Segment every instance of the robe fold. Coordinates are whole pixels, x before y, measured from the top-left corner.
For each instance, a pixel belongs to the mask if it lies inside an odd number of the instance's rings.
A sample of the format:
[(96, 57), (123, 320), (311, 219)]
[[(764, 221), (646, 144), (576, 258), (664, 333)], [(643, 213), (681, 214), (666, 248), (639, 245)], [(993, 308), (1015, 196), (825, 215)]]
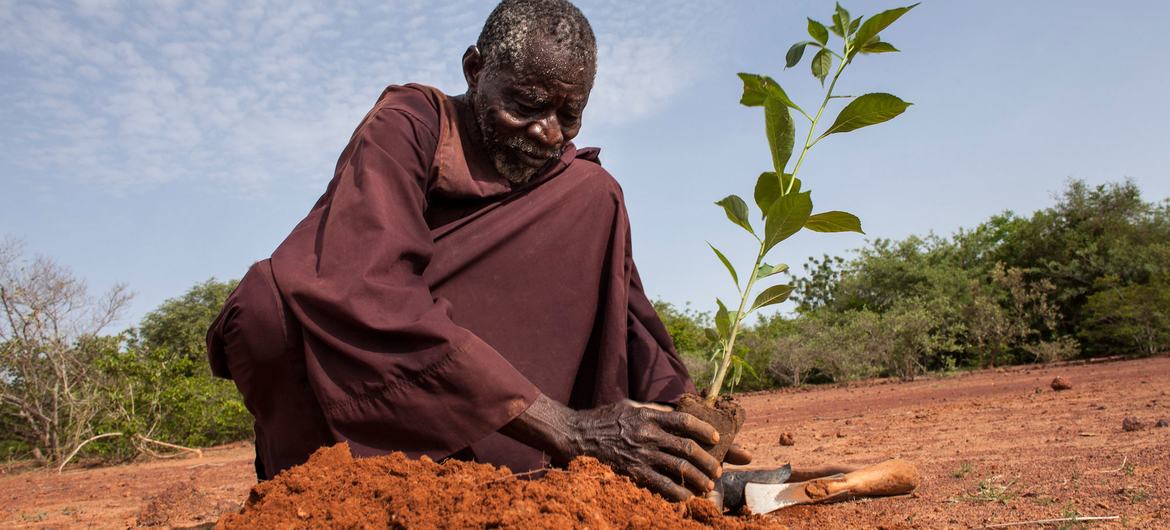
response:
[[(578, 410), (624, 399), (671, 403), (693, 387), (665, 329), (643, 291), (631, 254), (629, 225), (619, 184), (600, 166), (595, 148), (578, 150), (571, 144), (530, 183), (515, 186), (502, 178), (470, 140), (471, 115), (463, 103), (427, 86), (390, 86), (355, 131), (323, 196), (271, 256), (271, 283), (300, 343), (287, 362), (301, 363), (304, 382), (331, 441), (347, 441), (355, 454), (364, 456), (396, 451), (439, 458), (469, 450), (474, 459), (525, 471), (548, 464), (541, 452), (496, 432), (524, 411), (540, 393)], [(250, 332), (246, 319), (233, 324), (227, 307), (208, 336), (212, 364), (220, 375), (231, 376), (242, 355), (224, 343)], [(265, 444), (283, 444), (279, 432), (296, 430), (270, 424), (253, 410)], [(261, 377), (259, 383), (237, 384), (245, 396), (266, 391)], [(282, 469), (298, 462), (287, 459), (273, 466)]]

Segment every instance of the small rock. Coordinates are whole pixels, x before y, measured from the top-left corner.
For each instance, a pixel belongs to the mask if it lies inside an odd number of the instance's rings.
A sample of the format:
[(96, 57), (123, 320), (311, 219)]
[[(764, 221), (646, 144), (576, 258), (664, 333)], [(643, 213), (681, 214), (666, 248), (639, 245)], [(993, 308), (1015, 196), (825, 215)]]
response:
[(1061, 376), (1056, 376), (1053, 380), (1050, 385), (1053, 390), (1058, 391), (1068, 390), (1072, 388), (1072, 385), (1066, 379)]
[(789, 432), (783, 432), (779, 437), (778, 443), (782, 446), (791, 446), (795, 445), (795, 440), (793, 434)]
[(1158, 420), (1155, 424), (1156, 429), (1157, 428), (1161, 428), (1170, 427), (1170, 419), (1163, 418)]
[(836, 435), (837, 438), (845, 438), (846, 436), (846, 434), (842, 432), (837, 432)]
[(1144, 428), (1145, 426), (1141, 421), (1136, 418), (1132, 417), (1124, 417), (1122, 424), (1123, 431), (1127, 432), (1131, 432), (1140, 430)]

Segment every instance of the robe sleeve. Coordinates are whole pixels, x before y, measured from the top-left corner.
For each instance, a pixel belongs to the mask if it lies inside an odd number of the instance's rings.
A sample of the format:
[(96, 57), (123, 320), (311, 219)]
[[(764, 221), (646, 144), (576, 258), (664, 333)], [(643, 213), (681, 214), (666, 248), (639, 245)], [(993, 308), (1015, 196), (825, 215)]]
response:
[(413, 456), (445, 457), (492, 433), (523, 412), (540, 395), (538, 389), (486, 342), (452, 321), (449, 301), (434, 296), (422, 276), (433, 254), (434, 242), (424, 217), (428, 173), (437, 140), (436, 130), (409, 108), (375, 108), (358, 129), (338, 163), (334, 181), (312, 212), (273, 254), (274, 275), (287, 305), (303, 328), (308, 378), (335, 439), (349, 442), (352, 451), (360, 456), (401, 450)]
[(697, 392), (682, 360), (677, 353), (670, 335), (645, 294), (639, 274), (630, 259), (630, 283), (628, 293), (628, 329), (627, 348), (629, 368), (629, 385), (631, 398), (638, 401), (662, 403), (676, 405), (682, 394)]

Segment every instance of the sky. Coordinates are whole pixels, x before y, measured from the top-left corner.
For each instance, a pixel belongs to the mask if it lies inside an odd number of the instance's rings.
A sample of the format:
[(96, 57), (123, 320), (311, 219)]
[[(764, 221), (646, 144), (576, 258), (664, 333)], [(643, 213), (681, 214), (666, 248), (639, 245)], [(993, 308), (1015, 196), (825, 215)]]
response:
[[(122, 282), (137, 294), (120, 325), (132, 325), (160, 303), (209, 278), (238, 279), (252, 262), (267, 257), (320, 196), (353, 129), (386, 85), (418, 82), (462, 94), (461, 54), (475, 39), (492, 4), (480, 0), (394, 0), (339, 2), (177, 0), (48, 2), (0, 0), (0, 236), (21, 240), (27, 253), (48, 256), (86, 280), (95, 294)], [(1170, 197), (1170, 99), (1163, 96), (1170, 81), (1170, 40), (1164, 38), (1170, 3), (1158, 1), (1013, 0), (925, 1), (882, 34), (903, 52), (862, 57), (848, 67), (837, 93), (889, 92), (915, 104), (891, 122), (828, 138), (811, 152), (799, 173), (818, 210), (847, 210), (860, 216), (867, 235), (802, 233), (781, 244), (771, 256), (798, 271), (809, 256), (846, 253), (871, 239), (952, 233), (1008, 209), (1025, 214), (1049, 206), (1070, 178), (1096, 184), (1133, 179), (1149, 201)], [(823, 88), (808, 72), (808, 61), (784, 71), (784, 53), (792, 42), (808, 39), (806, 16), (828, 22), (834, 5), (826, 1), (688, 0), (645, 2), (579, 0), (598, 37), (600, 70), (576, 145), (602, 147), (602, 163), (623, 186), (632, 225), (635, 258), (650, 296), (705, 311), (736, 294), (728, 276), (706, 244), (710, 240), (744, 269), (754, 256), (754, 240), (728, 222), (714, 201), (734, 192), (750, 200), (756, 176), (771, 165), (760, 109), (741, 107), (738, 71), (771, 75), (805, 108), (818, 106)], [(846, 2), (855, 17), (903, 5), (883, 0)]]

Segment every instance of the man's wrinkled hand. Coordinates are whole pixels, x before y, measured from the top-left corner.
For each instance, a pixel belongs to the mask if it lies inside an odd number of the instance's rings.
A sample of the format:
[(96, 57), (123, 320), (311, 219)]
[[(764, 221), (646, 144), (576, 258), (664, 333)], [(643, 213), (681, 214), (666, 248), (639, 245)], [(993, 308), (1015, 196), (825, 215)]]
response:
[(718, 433), (713, 427), (691, 415), (629, 401), (624, 401), (588, 410), (576, 411), (570, 422), (570, 446), (575, 456), (584, 455), (596, 458), (620, 473), (630, 477), (638, 484), (673, 501), (681, 501), (693, 495), (703, 495), (710, 491), (721, 473), (720, 464), (701, 447), (699, 443), (711, 445), (718, 441)]

